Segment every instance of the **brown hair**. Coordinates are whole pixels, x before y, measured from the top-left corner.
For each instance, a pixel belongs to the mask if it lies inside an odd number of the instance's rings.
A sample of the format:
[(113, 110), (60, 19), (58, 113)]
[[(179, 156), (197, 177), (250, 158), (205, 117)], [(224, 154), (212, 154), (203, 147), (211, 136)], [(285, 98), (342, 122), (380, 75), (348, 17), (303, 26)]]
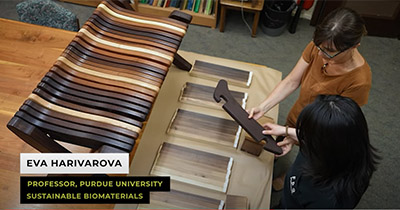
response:
[(334, 45), (338, 51), (343, 51), (352, 47), (359, 43), (360, 43), (362, 36), (367, 34), (365, 23), (361, 16), (353, 10), (348, 8), (338, 8), (333, 11), (326, 16), (321, 24), (317, 26), (314, 35), (313, 40), (316, 45), (319, 45), (323, 42), (327, 41), (329, 48), (333, 48)]

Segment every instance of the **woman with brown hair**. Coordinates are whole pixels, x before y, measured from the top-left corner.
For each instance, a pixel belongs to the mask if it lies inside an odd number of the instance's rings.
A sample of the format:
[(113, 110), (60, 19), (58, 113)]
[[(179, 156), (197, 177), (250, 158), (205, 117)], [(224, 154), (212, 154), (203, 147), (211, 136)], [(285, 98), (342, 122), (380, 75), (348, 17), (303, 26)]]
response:
[[(301, 110), (315, 99), (317, 95), (323, 94), (332, 95), (339, 95), (351, 98), (360, 106), (366, 104), (368, 100), (369, 91), (371, 86), (371, 72), (370, 67), (358, 50), (362, 36), (366, 35), (366, 30), (364, 22), (358, 13), (348, 8), (338, 8), (326, 16), (322, 23), (316, 27), (312, 40), (306, 47), (296, 65), (286, 78), (279, 83), (265, 100), (257, 106), (248, 110), (250, 118), (258, 119), (273, 107), (284, 99), (300, 87), (300, 95), (287, 116), (286, 126), (295, 127), (297, 118)], [(282, 147), (283, 152), (282, 156), (288, 153), (296, 142), (292, 139), (287, 137), (277, 144)], [(280, 176), (281, 180), (284, 176)]]

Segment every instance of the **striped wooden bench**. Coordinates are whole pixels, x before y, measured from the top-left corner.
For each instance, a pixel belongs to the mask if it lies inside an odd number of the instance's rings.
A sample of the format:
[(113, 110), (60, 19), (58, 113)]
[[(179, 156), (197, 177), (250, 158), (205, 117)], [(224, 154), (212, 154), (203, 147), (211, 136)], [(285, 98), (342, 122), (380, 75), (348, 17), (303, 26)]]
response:
[(130, 152), (133, 148), (155, 100), (168, 70), (172, 63), (184, 69), (190, 69), (190, 65), (177, 54), (177, 50), (191, 20), (191, 16), (175, 10), (168, 18), (155, 17), (141, 14), (132, 10), (128, 1), (107, 0), (101, 2), (91, 16), (23, 104), (6, 126), (23, 140), (41, 152), (71, 152), (60, 144), (56, 140), (90, 148), (97, 152)]

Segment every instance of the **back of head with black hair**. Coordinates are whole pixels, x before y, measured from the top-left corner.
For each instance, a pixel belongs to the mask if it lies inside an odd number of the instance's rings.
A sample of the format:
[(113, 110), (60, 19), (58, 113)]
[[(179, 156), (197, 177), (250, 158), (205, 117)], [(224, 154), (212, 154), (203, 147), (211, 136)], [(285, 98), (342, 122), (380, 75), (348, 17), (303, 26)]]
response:
[(322, 23), (317, 26), (314, 32), (313, 40), (316, 45), (319, 45), (323, 42), (327, 42), (329, 48), (334, 50), (333, 46), (335, 46), (338, 51), (343, 51), (352, 47), (360, 43), (362, 36), (366, 35), (367, 31), (365, 25), (365, 23), (361, 16), (353, 10), (348, 8), (338, 8), (333, 11), (327, 15), (324, 19)]
[(333, 188), (338, 201), (340, 201), (342, 196), (354, 196), (354, 198), (359, 199), (368, 187), (371, 176), (376, 169), (377, 160), (376, 149), (370, 144), (367, 123), (365, 118), (359, 106), (352, 99), (340, 96), (321, 96), (317, 97), (315, 101), (304, 108), (300, 114), (297, 121), (297, 134), (300, 144), (300, 150), (307, 158), (309, 162), (305, 169), (305, 173), (312, 177), (315, 184), (329, 188)]

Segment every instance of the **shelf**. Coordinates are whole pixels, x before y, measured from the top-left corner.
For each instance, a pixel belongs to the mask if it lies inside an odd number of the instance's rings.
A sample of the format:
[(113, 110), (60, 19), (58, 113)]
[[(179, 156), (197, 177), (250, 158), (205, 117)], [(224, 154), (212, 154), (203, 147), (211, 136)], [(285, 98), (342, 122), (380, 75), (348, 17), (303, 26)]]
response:
[[(192, 15), (193, 18), (191, 23), (193, 24), (211, 27), (212, 28), (216, 28), (217, 17), (216, 12), (213, 13), (215, 14), (209, 15), (202, 14), (200, 13), (196, 13), (192, 11), (186, 10), (180, 10), (181, 11), (186, 13), (190, 15)], [(165, 8), (161, 7), (153, 6), (146, 4), (139, 3), (139, 7), (138, 11), (147, 14), (151, 14), (159, 16), (168, 17), (171, 12), (175, 10), (179, 10), (179, 9), (180, 8), (168, 7)], [(218, 0), (216, 0), (214, 7), (214, 11), (219, 11), (218, 10)]]
[[(180, 10), (181, 11), (186, 13), (192, 16), (193, 18), (191, 23), (193, 24), (211, 27), (212, 28), (216, 28), (217, 19), (217, 15), (219, 0), (214, 0), (216, 1), (214, 7), (214, 14), (208, 15), (202, 14), (187, 10)], [(146, 4), (139, 3), (138, 6), (138, 11), (145, 14), (149, 14), (158, 16), (167, 17), (169, 16), (171, 12), (175, 10), (179, 10), (179, 9), (180, 8), (169, 7), (165, 8), (161, 7), (153, 6)], [(100, 0), (58, 0), (62, 2), (67, 2), (84, 5), (89, 6), (97, 7), (97, 5), (102, 1)]]

